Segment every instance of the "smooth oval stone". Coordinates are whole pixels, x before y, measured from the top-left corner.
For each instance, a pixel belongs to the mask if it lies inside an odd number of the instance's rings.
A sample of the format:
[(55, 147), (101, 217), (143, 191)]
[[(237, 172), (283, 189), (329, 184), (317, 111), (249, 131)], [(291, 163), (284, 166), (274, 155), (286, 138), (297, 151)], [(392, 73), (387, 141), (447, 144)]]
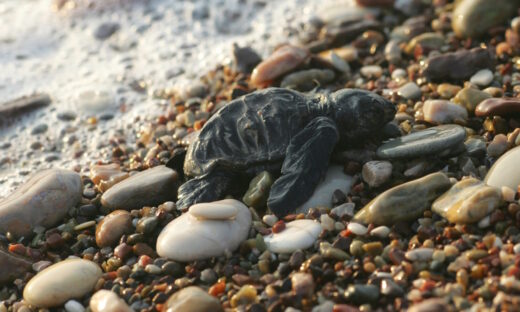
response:
[(354, 220), (360, 221), (366, 224), (372, 223), (378, 225), (392, 225), (397, 222), (404, 221), (410, 221), (422, 216), (423, 212), (430, 207), (431, 203), (451, 186), (449, 179), (444, 173), (437, 172), (415, 180), (399, 185), (384, 192), (378, 196), (361, 209), (354, 217)]
[(178, 174), (173, 170), (162, 165), (138, 173), (116, 184), (101, 196), (101, 203), (106, 207), (113, 209), (122, 209), (126, 210), (139, 209), (145, 206), (155, 206), (167, 201), (175, 200), (178, 183)]
[(446, 79), (457, 80), (464, 80), (469, 78), (480, 69), (488, 68), (491, 69), (493, 65), (493, 61), (491, 55), (487, 50), (480, 48), (475, 48), (471, 50), (463, 50), (429, 57), (423, 64), (423, 68), (422, 72), (424, 76), (431, 80), (442, 80)]
[(470, 223), (477, 222), (497, 208), (501, 201), (501, 192), (499, 188), (488, 186), (481, 181), (474, 178), (468, 178), (460, 181), (451, 187), (452, 188), (435, 201), (432, 206), (432, 210), (453, 223)]
[(291, 71), (305, 61), (309, 55), (309, 52), (305, 49), (289, 45), (285, 45), (276, 50), (273, 54), (256, 66), (251, 75), (251, 82), (255, 85), (260, 85), (267, 84), (285, 74)]
[(250, 181), (249, 188), (244, 195), (242, 201), (247, 205), (256, 208), (261, 208), (266, 206), (269, 193), (271, 187), (274, 182), (272, 175), (268, 171), (263, 171)]
[(323, 207), (332, 208), (332, 196), (335, 190), (339, 190), (346, 194), (350, 191), (353, 181), (352, 177), (344, 173), (342, 166), (332, 165), (328, 169), (324, 180), (318, 184), (310, 198), (302, 205), (296, 209), (296, 213), (302, 213), (306, 214), (310, 208)]
[(128, 211), (122, 210), (117, 210), (112, 212), (100, 221), (96, 228), (95, 236), (97, 245), (100, 247), (113, 246), (117, 244), (122, 235), (131, 233), (133, 229), (132, 221), (132, 217)]
[(0, 248), (0, 284), (7, 283), (17, 278), (21, 278), (25, 273), (31, 269), (32, 263), (25, 259), (15, 254), (10, 253)]
[(453, 150), (459, 145), (463, 143), (466, 137), (466, 133), (463, 127), (456, 125), (441, 125), (413, 133), (407, 135), (390, 141), (380, 146), (377, 151), (377, 156), (384, 159), (405, 158), (412, 158), (422, 156), (435, 155), (442, 154), (447, 151), (449, 152)]
[(411, 261), (427, 261), (431, 260), (434, 252), (434, 248), (418, 248), (406, 252), (405, 255), (406, 258)]
[(413, 82), (409, 82), (399, 88), (397, 92), (399, 96), (400, 96), (407, 99), (419, 99), (421, 96), (421, 91), (417, 84)]
[(91, 179), (98, 187), (102, 192), (106, 192), (110, 187), (123, 180), (129, 177), (129, 174), (120, 170), (120, 164), (115, 164), (101, 165), (95, 165), (91, 167), (90, 171), (90, 175)]
[(162, 312), (175, 312), (179, 311), (186, 312), (207, 312), (211, 311), (218, 312), (224, 311), (218, 299), (212, 296), (197, 286), (189, 286), (178, 291), (171, 295), (164, 305)]
[(465, 38), (469, 37), (474, 38), (485, 34), (493, 27), (498, 25), (505, 24), (506, 20), (514, 15), (519, 4), (517, 0), (497, 0), (493, 1), (485, 0), (460, 0), (453, 13), (452, 22), (452, 27), (455, 33), (458, 37)]
[(43, 308), (47, 308), (59, 306), (71, 299), (77, 299), (81, 298), (92, 290), (102, 274), (101, 268), (94, 262), (82, 259), (68, 259), (55, 264), (43, 270), (33, 277), (27, 284), (24, 289), (23, 294), (25, 301), (32, 305)]
[(474, 88), (466, 87), (459, 91), (453, 99), (453, 102), (462, 106), (467, 109), (468, 113), (473, 114), (478, 104), (492, 96), (490, 94)]
[(126, 302), (113, 292), (108, 290), (101, 289), (94, 294), (90, 300), (89, 306), (92, 312), (130, 312), (134, 311), (126, 304)]
[(405, 49), (406, 53), (411, 55), (414, 54), (416, 47), (419, 46), (423, 49), (428, 51), (437, 50), (441, 48), (445, 43), (444, 38), (441, 34), (435, 33), (423, 33), (413, 38), (408, 44)]
[(508, 116), (512, 114), (516, 114), (520, 113), (520, 99), (516, 98), (489, 98), (482, 101), (475, 109), (475, 115), (481, 117), (493, 116), (497, 115), (502, 116)]
[(487, 69), (482, 69), (475, 73), (470, 79), (471, 83), (481, 87), (485, 87), (489, 85), (493, 80), (493, 73), (491, 70)]
[(489, 171), (486, 176), (485, 181), (488, 185), (500, 188), (505, 186), (510, 188), (516, 191), (520, 183), (520, 147), (516, 147), (501, 156), (494, 164)]
[(456, 121), (466, 121), (468, 117), (468, 114), (465, 108), (457, 105), (446, 100), (426, 100), (423, 106), (424, 120), (431, 123), (437, 124), (441, 124), (452, 123)]
[(300, 219), (302, 220), (297, 220), (286, 223), (285, 230), (278, 233), (274, 233), (264, 237), (265, 242), (269, 251), (277, 253), (291, 253), (299, 249), (305, 249), (311, 247), (317, 239), (322, 230), (320, 223), (306, 219)]
[(82, 196), (82, 182), (79, 174), (73, 171), (60, 169), (52, 169), (39, 172), (32, 177), (23, 185), (5, 199), (0, 202), (0, 232), (4, 233), (9, 232), (17, 236), (26, 236), (31, 234), (35, 226), (42, 226), (46, 228), (54, 226), (60, 222), (67, 214), (68, 210), (79, 202)]
[(225, 200), (221, 202), (203, 203), (195, 204), (189, 208), (189, 213), (195, 217), (199, 219), (222, 220), (233, 218), (237, 215), (239, 208), (235, 205), (230, 204), (228, 201)]
[[(195, 217), (190, 213), (186, 213), (170, 222), (162, 231), (158, 237), (156, 249), (158, 254), (163, 257), (178, 261), (186, 261), (200, 260), (223, 255), (227, 252), (232, 252), (247, 238), (252, 221), (252, 217), (249, 210), (245, 205), (238, 201), (233, 199), (228, 199), (214, 202), (217, 205), (230, 205), (235, 207), (238, 211), (234, 219), (222, 220), (215, 220), (199, 219)], [(208, 206), (214, 203), (207, 203)]]
[(318, 85), (323, 85), (328, 83), (334, 80), (335, 76), (334, 72), (329, 69), (309, 69), (295, 72), (286, 76), (282, 81), (280, 86), (283, 88), (290, 88), (302, 91), (307, 91), (312, 89)]

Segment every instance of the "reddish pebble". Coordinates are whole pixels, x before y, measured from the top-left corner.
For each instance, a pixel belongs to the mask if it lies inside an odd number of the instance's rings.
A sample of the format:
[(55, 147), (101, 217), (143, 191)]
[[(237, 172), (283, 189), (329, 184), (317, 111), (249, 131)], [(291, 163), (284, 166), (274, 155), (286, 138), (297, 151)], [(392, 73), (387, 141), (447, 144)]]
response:
[(21, 244), (10, 244), (8, 249), (9, 251), (10, 252), (15, 253), (20, 255), (24, 255), (26, 254), (26, 250), (24, 246)]
[(489, 116), (497, 116), (495, 115), (503, 116), (507, 116), (511, 114), (520, 113), (520, 99), (516, 98), (490, 98), (483, 101), (476, 107), (475, 111), (475, 115), (480, 117)]
[(217, 297), (225, 291), (225, 286), (226, 286), (224, 282), (219, 282), (210, 287), (209, 291), (208, 291), (210, 295)]
[(335, 304), (332, 311), (335, 312), (356, 312), (360, 311), (357, 307), (345, 304)]
[(251, 83), (258, 86), (263, 86), (268, 84), (272, 81), (289, 72), (296, 68), (308, 58), (309, 52), (305, 49), (289, 45), (285, 45), (274, 51), (273, 54), (256, 66), (251, 75)]
[(141, 267), (147, 267), (145, 266), (149, 264), (153, 261), (152, 260), (149, 256), (145, 255), (143, 255), (139, 258), (139, 262), (138, 262)]
[(278, 233), (284, 230), (286, 226), (285, 227), (285, 222), (282, 220), (280, 220), (273, 225), (272, 229), (273, 233)]

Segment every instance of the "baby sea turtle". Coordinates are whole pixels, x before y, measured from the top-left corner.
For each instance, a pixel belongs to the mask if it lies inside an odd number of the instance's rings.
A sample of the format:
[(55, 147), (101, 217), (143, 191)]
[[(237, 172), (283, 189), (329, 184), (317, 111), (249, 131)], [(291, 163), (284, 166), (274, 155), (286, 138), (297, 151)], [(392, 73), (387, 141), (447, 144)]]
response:
[(280, 218), (292, 212), (309, 198), (317, 185), (326, 173), (331, 154), (335, 147), (357, 142), (370, 137), (395, 117), (395, 107), (391, 102), (376, 94), (364, 90), (348, 89), (339, 90), (329, 95), (318, 94), (306, 95), (292, 90), (281, 88), (268, 88), (244, 96), (234, 100), (221, 109), (208, 120), (193, 143), (189, 146), (184, 163), (184, 174), (194, 177), (179, 188), (177, 207), (183, 209), (200, 202), (211, 202), (225, 197), (238, 182), (247, 186), (248, 179), (265, 170), (281, 176), (272, 185), (267, 203), (268, 208)]

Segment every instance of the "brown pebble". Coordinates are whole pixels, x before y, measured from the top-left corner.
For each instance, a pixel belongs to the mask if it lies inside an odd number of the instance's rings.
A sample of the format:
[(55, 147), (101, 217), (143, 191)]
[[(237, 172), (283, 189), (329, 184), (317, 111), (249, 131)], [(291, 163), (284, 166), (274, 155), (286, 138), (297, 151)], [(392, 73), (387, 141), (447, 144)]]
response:
[(109, 214), (102, 220), (99, 223), (96, 228), (96, 242), (99, 247), (113, 246), (117, 243), (122, 235), (126, 234), (131, 233), (133, 227), (132, 222), (132, 218), (131, 214), (127, 211), (121, 210), (116, 210)]
[(520, 113), (520, 99), (516, 98), (490, 98), (483, 101), (476, 107), (475, 111), (475, 115), (480, 117), (500, 115), (501, 116), (506, 116), (517, 113)]

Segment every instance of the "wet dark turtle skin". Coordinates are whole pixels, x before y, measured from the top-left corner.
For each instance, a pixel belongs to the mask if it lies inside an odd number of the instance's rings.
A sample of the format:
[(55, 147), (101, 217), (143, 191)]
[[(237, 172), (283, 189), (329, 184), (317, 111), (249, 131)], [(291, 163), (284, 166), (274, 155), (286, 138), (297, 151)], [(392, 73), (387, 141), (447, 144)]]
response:
[(282, 217), (292, 212), (309, 198), (326, 172), (332, 152), (337, 145), (346, 146), (351, 143), (358, 142), (375, 134), (387, 123), (393, 119), (396, 111), (393, 104), (377, 94), (362, 90), (352, 89), (343, 89), (328, 95), (318, 94), (306, 95), (289, 89), (277, 88), (269, 88), (254, 92), (232, 101), (212, 116), (204, 126), (193, 143), (188, 148), (184, 163), (184, 173), (193, 178), (182, 185), (178, 191), (177, 208), (183, 209), (200, 202), (211, 202), (225, 197), (238, 184), (247, 185), (247, 181), (260, 172), (266, 170), (279, 177), (272, 186), (267, 203), (268, 208), (277, 216)]

